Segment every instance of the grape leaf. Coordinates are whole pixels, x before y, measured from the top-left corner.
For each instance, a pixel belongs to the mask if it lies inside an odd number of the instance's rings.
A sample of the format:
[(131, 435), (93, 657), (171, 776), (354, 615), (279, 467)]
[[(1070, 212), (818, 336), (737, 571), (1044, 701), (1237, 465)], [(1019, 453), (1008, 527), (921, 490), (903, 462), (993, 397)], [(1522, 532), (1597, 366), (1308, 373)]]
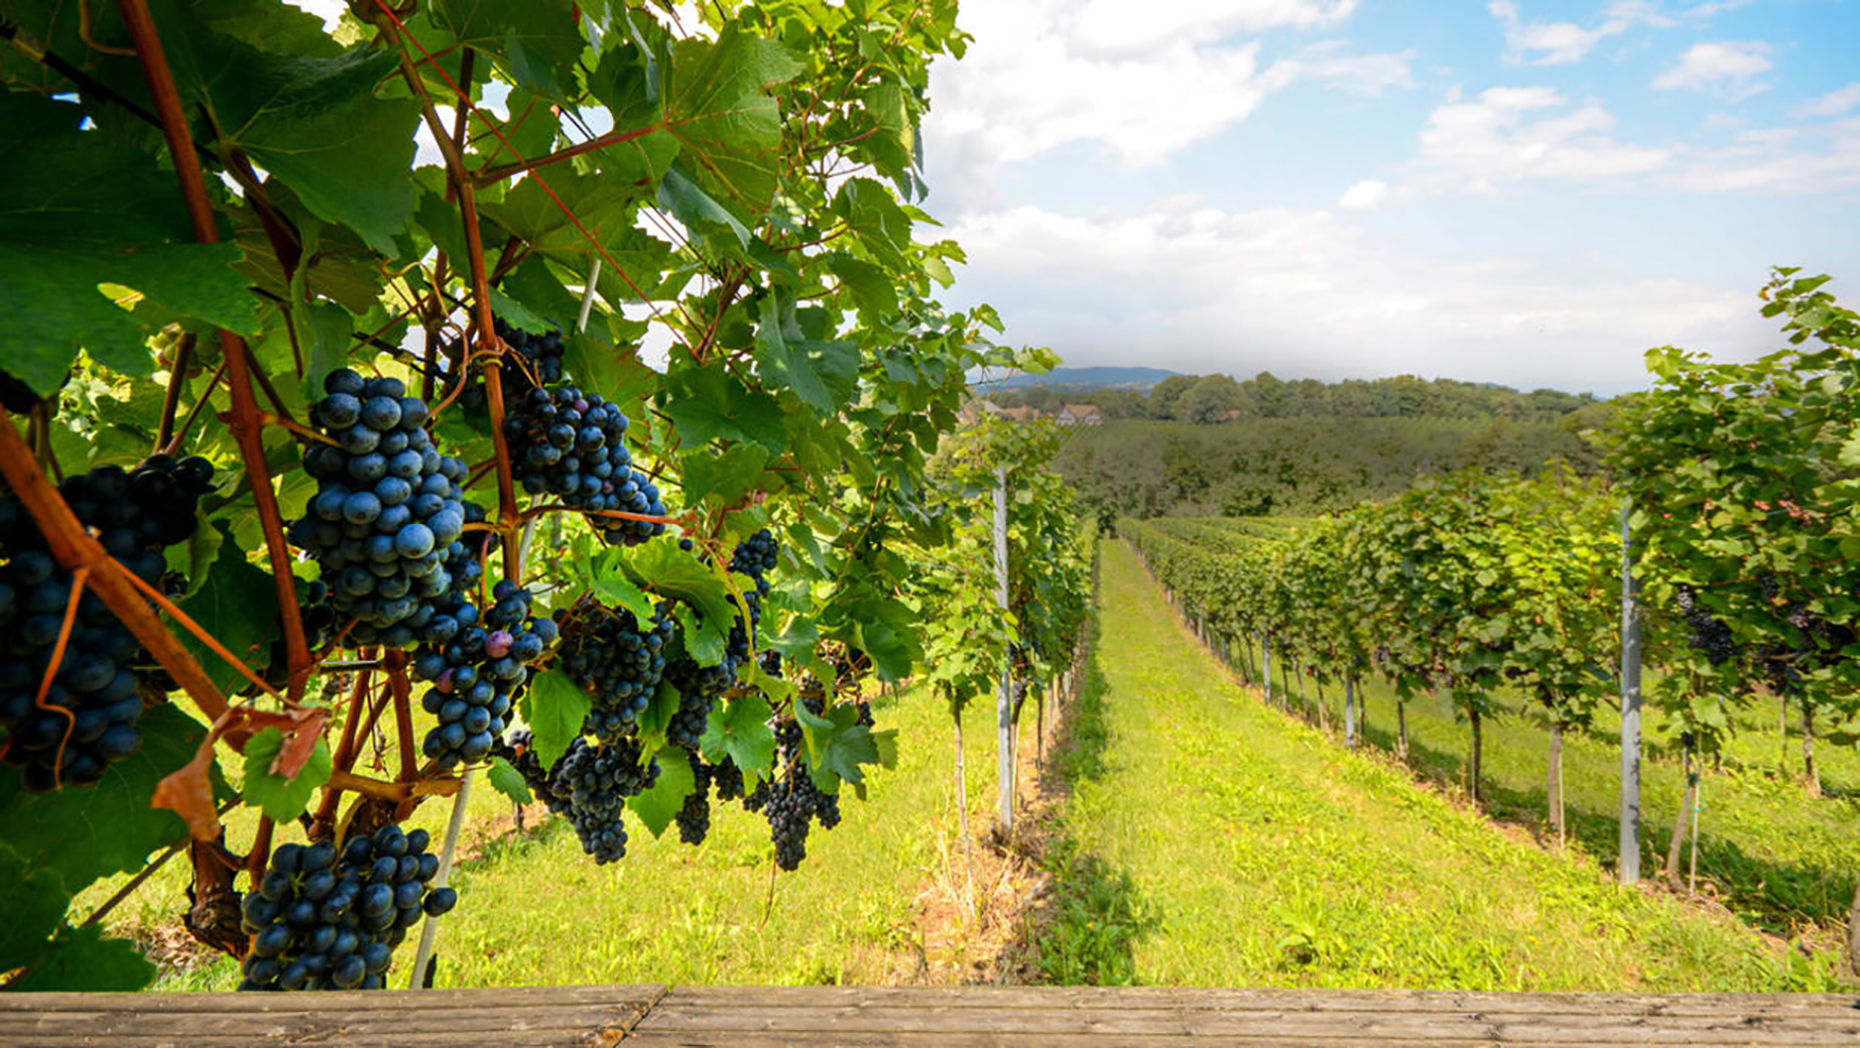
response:
[(786, 449), (787, 437), (782, 408), (771, 395), (745, 388), (740, 381), (720, 367), (688, 367), (668, 374), (661, 394), (665, 401), (664, 409), (686, 442), (696, 444), (719, 438), (758, 443), (775, 455)]
[(733, 504), (756, 486), (762, 476), (770, 455), (766, 449), (757, 444), (734, 444), (719, 455), (707, 449), (700, 449), (686, 456), (683, 461), (683, 485), (688, 503), (695, 502), (694, 493), (704, 500), (712, 500), (721, 505)]
[(681, 628), (680, 636), (684, 652), (702, 666), (714, 666), (721, 663), (727, 651), (727, 636), (719, 624), (724, 621), (697, 614), (689, 605), (680, 603), (674, 606), (674, 616)]
[[(11, 768), (0, 769), (0, 835), (31, 867), (56, 872), (68, 890), (79, 891), (103, 875), (140, 870), (151, 853), (183, 837), (187, 831), (181, 819), (171, 811), (149, 807), (157, 781), (192, 761), (207, 729), (169, 703), (144, 711), (137, 723), (143, 744), (132, 756), (110, 765), (101, 781), (88, 787), (70, 786), (48, 794), (26, 794), (20, 787), (19, 774)], [(215, 798), (226, 799), (231, 793), (216, 765), (209, 773)]]
[(314, 791), (329, 779), (333, 765), (326, 741), (318, 738), (307, 762), (295, 776), (287, 778), (274, 772), (271, 767), (284, 748), (284, 733), (276, 727), (268, 727), (255, 734), (247, 742), (244, 757), (244, 799), (247, 806), (259, 807), (275, 821), (284, 822), (294, 819), (305, 810)]
[(793, 390), (801, 400), (824, 415), (835, 415), (850, 397), (857, 382), (859, 358), (857, 343), (808, 339), (799, 328), (792, 291), (779, 287), (762, 299), (756, 335), (756, 358), (761, 369), (772, 380)]
[(658, 752), (657, 758), (660, 768), (659, 777), (652, 788), (627, 799), (626, 803), (655, 838), (661, 835), (695, 788), (695, 779), (684, 749), (677, 747), (666, 747)]
[(32, 962), (46, 947), (45, 943), (59, 927), (71, 901), (57, 874), (50, 870), (34, 870), (4, 842), (0, 842), (0, 883), (9, 887), (0, 900), (0, 972), (11, 971)]
[(147, 986), (156, 974), (155, 966), (142, 955), (131, 940), (107, 938), (101, 924), (93, 924), (78, 928), (62, 927), (50, 943), (49, 951), (34, 962), (30, 970), (8, 988), (16, 992), (69, 991), (135, 991)]
[[(216, 560), (203, 585), (178, 606), (231, 653), (256, 672), (262, 672), (269, 663), (272, 642), (281, 635), (276, 586), (272, 577), (249, 562), (237, 541), (231, 541), (230, 526), (223, 520), (212, 525), (223, 534)], [(248, 683), (245, 677), (188, 631), (176, 630), (210, 679), (223, 691), (230, 692)]]
[[(232, 267), (240, 258), (236, 244), (197, 245), (172, 181), (149, 155), (120, 144), (119, 139), (79, 129), (83, 114), (75, 105), (0, 91), (0, 127), (34, 128), (43, 134), (15, 139), (0, 157), (0, 183), (8, 188), (0, 202), (0, 301), (35, 303), (0, 329), (0, 356), (9, 371), (40, 393), (49, 393), (60, 382), (80, 347), (111, 368), (131, 376), (149, 375), (153, 361), (145, 342), (154, 325), (179, 316), (253, 335), (258, 331), (245, 278)], [(125, 309), (99, 287), (111, 283), (139, 292), (155, 309)]]
[(766, 212), (780, 176), (781, 112), (767, 90), (796, 76), (803, 68), (779, 43), (753, 36), (733, 22), (726, 24), (713, 42), (694, 35), (673, 44), (671, 88), (665, 102), (665, 122), (682, 147), (682, 160), (691, 164), (705, 188), (714, 195), (721, 195), (738, 216), (753, 221)]
[(628, 576), (624, 568), (625, 555), (619, 549), (608, 549), (590, 565), (589, 575), (593, 581), (592, 591), (598, 601), (611, 607), (616, 606), (631, 612), (642, 625), (648, 622), (654, 617), (653, 603)]
[(301, 204), (319, 218), (351, 227), (371, 248), (391, 258), (400, 254), (394, 239), (414, 212), (419, 196), (411, 176), (420, 106), (413, 98), (376, 96), (376, 84), (394, 71), (399, 58), (393, 49), (357, 48), (324, 58), (268, 53), (207, 28), (186, 6), (173, 2), (159, 12), (165, 48), (178, 85), (191, 102), (209, 111), (223, 149), (237, 149), (294, 191)]
[(638, 735), (642, 748), (653, 749), (663, 740), (667, 728), (680, 707), (681, 697), (677, 689), (668, 681), (662, 680), (647, 707), (637, 715)]
[(562, 66), (572, 66), (586, 45), (576, 25), (573, 6), (561, 0), (436, 0), (429, 9), (433, 23), (457, 36), (462, 44), (491, 56), (504, 55), (513, 80), (527, 89), (555, 96), (558, 87), (546, 73)]
[(844, 253), (833, 253), (825, 257), (828, 269), (841, 280), (844, 287), (852, 296), (861, 312), (870, 314), (873, 321), (884, 314), (895, 312), (898, 307), (897, 292), (890, 275), (881, 267)]
[(726, 756), (747, 776), (750, 790), (766, 776), (775, 754), (775, 736), (767, 723), (772, 715), (771, 705), (759, 695), (745, 695), (714, 706), (708, 719), (705, 732), (700, 742), (700, 750), (705, 759), (713, 764), (720, 763)]
[(487, 771), (487, 777), (492, 787), (518, 805), (528, 805), (533, 803), (534, 799), (527, 782), (519, 771), (503, 757), (494, 757)]
[(533, 731), (533, 745), (544, 768), (552, 767), (567, 750), (572, 740), (580, 735), (587, 715), (591, 708), (591, 697), (563, 672), (553, 669), (534, 678), (524, 697), (524, 720)]
[[(676, 598), (695, 607), (709, 621), (727, 624), (735, 621), (738, 611), (724, 584), (713, 569), (670, 542), (655, 542), (639, 547), (620, 562), (626, 574), (641, 586), (663, 596)], [(739, 584), (743, 584), (747, 577), (739, 577)]]

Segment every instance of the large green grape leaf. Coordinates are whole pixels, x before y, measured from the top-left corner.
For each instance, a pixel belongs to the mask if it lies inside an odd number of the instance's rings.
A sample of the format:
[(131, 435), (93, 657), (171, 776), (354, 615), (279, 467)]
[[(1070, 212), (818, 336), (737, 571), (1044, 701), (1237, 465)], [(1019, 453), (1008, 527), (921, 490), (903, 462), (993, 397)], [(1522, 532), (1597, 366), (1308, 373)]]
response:
[(695, 787), (695, 779), (684, 749), (676, 747), (667, 747), (659, 751), (657, 758), (660, 770), (658, 778), (652, 788), (627, 799), (627, 807), (633, 811), (655, 838), (662, 834)]
[(666, 401), (664, 410), (685, 440), (692, 444), (718, 438), (756, 442), (778, 455), (787, 444), (784, 416), (779, 403), (766, 393), (749, 389), (722, 367), (690, 367), (674, 371), (667, 376), (662, 391)]
[[(145, 711), (138, 722), (143, 744), (132, 756), (111, 765), (100, 782), (89, 787), (69, 786), (53, 793), (34, 795), (22, 791), (18, 774), (10, 769), (0, 770), (0, 840), (6, 841), (31, 867), (57, 872), (66, 888), (76, 892), (102, 876), (141, 869), (151, 853), (185, 836), (186, 827), (174, 812), (150, 807), (156, 782), (192, 760), (207, 729), (169, 703)], [(230, 797), (230, 790), (215, 765), (210, 771), (217, 799)]]
[(506, 68), (519, 86), (555, 97), (559, 92), (553, 70), (573, 64), (586, 45), (576, 25), (573, 6), (565, 0), (436, 0), (430, 7), (430, 15), (435, 25), (457, 36), (461, 43), (492, 56), (502, 56)]
[[(223, 533), (218, 554), (204, 584), (178, 605), (183, 611), (232, 654), (256, 672), (262, 672), (269, 663), (272, 642), (281, 635), (276, 585), (272, 577), (249, 562), (240, 543), (231, 540), (231, 527), (222, 520), (213, 525)], [(203, 669), (221, 690), (229, 692), (247, 686), (247, 679), (187, 630), (176, 630)]]
[(768, 450), (757, 444), (734, 444), (721, 453), (714, 453), (708, 448), (702, 448), (686, 456), (683, 461), (683, 488), (687, 505), (707, 500), (720, 505), (733, 504), (759, 485), (769, 459)]
[(35, 960), (31, 968), (8, 989), (19, 992), (63, 991), (119, 992), (140, 990), (153, 980), (156, 970), (130, 940), (107, 938), (101, 924), (72, 929), (68, 926), (60, 929), (49, 945), (49, 951)]
[(693, 169), (706, 191), (724, 201), (741, 219), (753, 224), (767, 209), (780, 178), (781, 114), (767, 90), (794, 77), (803, 69), (780, 44), (748, 34), (730, 22), (713, 42), (694, 35), (675, 42), (672, 53), (672, 84), (664, 107), (667, 126), (682, 146), (682, 157)]
[(7, 885), (7, 891), (0, 893), (0, 972), (11, 971), (32, 962), (46, 948), (46, 942), (61, 923), (72, 899), (55, 871), (32, 868), (4, 842), (0, 840), (0, 884)]
[[(42, 394), (56, 388), (80, 348), (128, 376), (149, 374), (154, 360), (145, 343), (160, 312), (249, 333), (257, 330), (245, 279), (232, 267), (240, 258), (236, 245), (196, 245), (174, 184), (149, 156), (78, 128), (82, 115), (76, 106), (20, 94), (0, 92), (0, 127), (8, 128), (10, 148), (0, 153), (0, 234), (0, 302), (33, 304), (13, 311), (9, 323), (0, 327), (0, 365)], [(121, 285), (162, 309), (132, 310), (116, 303), (103, 285)]]
[(535, 677), (523, 696), (523, 717), (533, 734), (533, 746), (544, 768), (552, 767), (567, 750), (572, 740), (580, 734), (591, 705), (591, 697), (564, 673), (558, 670), (551, 670)]
[(179, 87), (190, 100), (205, 108), (223, 148), (236, 149), (293, 190), (305, 208), (324, 220), (348, 225), (372, 248), (392, 258), (399, 253), (394, 239), (413, 212), (419, 196), (411, 174), (420, 109), (414, 98), (377, 98), (376, 85), (395, 71), (399, 59), (390, 49), (357, 48), (326, 58), (265, 53), (238, 39), (213, 32), (181, 3), (163, 4), (157, 18), (164, 27), (163, 41)]
[(761, 369), (776, 384), (788, 386), (806, 404), (825, 416), (835, 415), (851, 396), (857, 381), (859, 355), (857, 343), (812, 339), (804, 333), (798, 321), (792, 292), (779, 287), (761, 300), (759, 322), (756, 334), (756, 359)]
[(746, 775), (750, 790), (765, 777), (773, 759), (776, 746), (773, 731), (767, 723), (772, 715), (771, 705), (759, 695), (744, 695), (713, 707), (699, 746), (703, 756), (712, 763), (720, 763), (726, 756)]
[[(591, 250), (589, 235), (604, 247), (610, 245), (623, 253), (648, 248), (639, 242), (651, 240), (633, 226), (636, 207), (644, 192), (641, 188), (599, 175), (578, 175), (564, 165), (545, 169), (546, 189), (542, 180), (527, 177), (510, 189), (502, 202), (482, 204), (483, 216), (527, 243), (533, 251), (571, 255), (579, 261)], [(653, 250), (652, 262), (665, 258), (663, 245)]]
[[(621, 561), (621, 566), (637, 584), (659, 595), (675, 598), (697, 609), (708, 622), (729, 623), (734, 621), (738, 611), (724, 584), (715, 571), (669, 541), (646, 543)], [(739, 586), (748, 580), (738, 576)]]

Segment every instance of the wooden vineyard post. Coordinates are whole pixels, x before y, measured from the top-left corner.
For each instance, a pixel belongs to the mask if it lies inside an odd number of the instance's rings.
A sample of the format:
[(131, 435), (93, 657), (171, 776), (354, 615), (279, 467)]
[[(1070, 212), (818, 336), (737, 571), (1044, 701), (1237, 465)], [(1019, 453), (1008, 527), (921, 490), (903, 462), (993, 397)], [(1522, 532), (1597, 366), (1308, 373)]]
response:
[(1621, 884), (1635, 884), (1640, 878), (1640, 819), (1641, 709), (1639, 617), (1636, 600), (1629, 504), (1624, 501), (1621, 512), (1622, 557), (1621, 668), (1621, 748), (1618, 877)]
[[(1010, 656), (1005, 660), (998, 690), (997, 709), (999, 802), (997, 816), (997, 830), (1004, 837), (1010, 835), (1013, 829), (1015, 786)], [(998, 606), (1005, 618), (1009, 606), (1006, 489), (1006, 466), (998, 466), (996, 470), (993, 531)]]
[(1261, 639), (1264, 697), (1266, 704), (1270, 705), (1273, 701), (1270, 652), (1266, 634), (1262, 630)]

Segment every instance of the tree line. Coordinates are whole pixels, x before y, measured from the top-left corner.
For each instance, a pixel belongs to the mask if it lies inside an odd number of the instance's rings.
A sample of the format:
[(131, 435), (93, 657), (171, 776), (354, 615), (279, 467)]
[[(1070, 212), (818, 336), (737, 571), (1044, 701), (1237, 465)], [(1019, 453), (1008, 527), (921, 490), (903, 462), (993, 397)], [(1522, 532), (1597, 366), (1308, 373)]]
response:
[(1307, 417), (1504, 419), (1516, 422), (1554, 423), (1581, 412), (1590, 425), (1604, 403), (1589, 393), (1574, 394), (1547, 388), (1525, 392), (1499, 385), (1405, 375), (1367, 380), (1351, 379), (1330, 383), (1308, 378), (1283, 380), (1263, 370), (1251, 379), (1239, 380), (1225, 374), (1173, 375), (1146, 391), (1053, 385), (986, 392), (987, 398), (1002, 407), (1030, 406), (1047, 413), (1065, 404), (1092, 403), (1109, 419), (1151, 419), (1213, 424), (1243, 419)]

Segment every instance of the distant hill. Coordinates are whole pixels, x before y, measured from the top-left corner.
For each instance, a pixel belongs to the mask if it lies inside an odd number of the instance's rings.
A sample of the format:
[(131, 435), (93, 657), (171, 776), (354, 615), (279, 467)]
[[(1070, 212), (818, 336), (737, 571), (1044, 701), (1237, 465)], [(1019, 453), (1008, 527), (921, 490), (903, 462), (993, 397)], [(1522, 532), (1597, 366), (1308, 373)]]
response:
[(1039, 386), (1063, 386), (1084, 389), (1120, 388), (1147, 389), (1176, 373), (1165, 369), (1142, 367), (1097, 366), (1076, 368), (1060, 367), (1045, 375), (1025, 374), (1016, 375), (993, 384), (996, 389), (1015, 389)]

